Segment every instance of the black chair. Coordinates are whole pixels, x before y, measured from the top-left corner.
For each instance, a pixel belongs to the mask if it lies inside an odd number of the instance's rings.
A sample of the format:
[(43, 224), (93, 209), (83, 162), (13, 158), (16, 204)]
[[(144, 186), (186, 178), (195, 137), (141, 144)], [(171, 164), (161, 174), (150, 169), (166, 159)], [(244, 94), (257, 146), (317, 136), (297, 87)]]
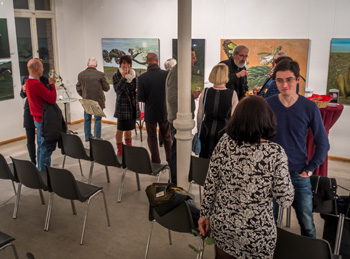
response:
[[(150, 207), (149, 220), (151, 221), (150, 226), (150, 230), (148, 238), (146, 250), (145, 255), (145, 259), (147, 259), (150, 246), (151, 237), (152, 235), (153, 225), (154, 221), (158, 222), (162, 226), (168, 229), (169, 237), (169, 244), (171, 245), (172, 243), (170, 231), (180, 232), (185, 233), (192, 233), (192, 228), (193, 230), (197, 229), (194, 224), (190, 209), (187, 203), (184, 200), (181, 204), (163, 216), (159, 216), (154, 208)], [(203, 244), (201, 242), (200, 249)]]
[(93, 197), (100, 193), (104, 194), (103, 195), (104, 203), (105, 207), (108, 226), (110, 226), (110, 222), (108, 212), (107, 204), (104, 191), (102, 187), (95, 186), (76, 181), (72, 173), (66, 169), (62, 169), (54, 168), (47, 166), (47, 169), (49, 177), (49, 187), (53, 191), (50, 195), (50, 199), (48, 209), (45, 230), (48, 231), (50, 218), (53, 204), (53, 195), (54, 193), (63, 198), (71, 200), (76, 200), (87, 203), (86, 211), (84, 219), (82, 234), (80, 243), (82, 246), (84, 236), (90, 202)]
[(190, 168), (188, 182), (189, 180), (189, 186), (188, 191), (190, 192), (191, 187), (193, 182), (199, 185), (199, 190), (200, 204), (202, 200), (201, 193), (201, 186), (205, 186), (204, 185), (207, 174), (209, 166), (210, 159), (203, 158), (192, 156), (191, 155), (191, 159)]
[(108, 184), (110, 181), (108, 169), (108, 166), (112, 166), (114, 167), (121, 168), (122, 166), (122, 158), (121, 156), (117, 156), (113, 147), (111, 143), (107, 140), (95, 139), (90, 138), (90, 146), (92, 162), (92, 168), (90, 172), (88, 183), (90, 184), (91, 183), (93, 170), (94, 162), (96, 162), (105, 166), (107, 180)]
[(23, 160), (16, 159), (11, 157), (14, 167), (14, 171), (15, 175), (18, 179), (20, 181), (18, 185), (17, 196), (14, 209), (13, 218), (16, 219), (20, 200), (21, 190), (22, 185), (32, 189), (38, 189), (40, 196), (43, 206), (45, 203), (44, 198), (41, 190), (48, 191), (47, 180), (47, 172), (39, 172), (37, 168), (31, 161)]
[[(62, 153), (64, 156), (63, 165), (62, 163), (62, 168), (64, 168), (65, 164), (66, 156), (72, 157), (73, 158), (78, 159), (81, 173), (82, 177), (83, 176), (82, 165), (81, 167), (81, 162), (80, 160), (92, 161), (92, 160), (90, 156), (90, 151), (89, 149), (85, 149), (83, 144), (79, 136), (72, 134), (61, 133), (62, 141)], [(92, 168), (92, 164), (91, 162), (90, 171), (90, 175), (91, 173)]]
[(2, 232), (0, 232), (0, 251), (1, 251), (10, 246), (12, 247), (15, 257), (15, 258), (19, 258), (18, 257), (17, 251), (15, 245), (11, 242), (15, 240), (16, 239)]
[(123, 144), (123, 166), (121, 183), (118, 198), (118, 202), (121, 202), (123, 188), (126, 171), (127, 169), (136, 173), (137, 187), (139, 192), (140, 190), (139, 174), (145, 174), (159, 177), (157, 180), (159, 182), (160, 175), (163, 170), (168, 170), (169, 174), (169, 182), (171, 181), (171, 177), (170, 170), (168, 165), (159, 164), (151, 162), (151, 160), (148, 152), (144, 147), (128, 146)]
[(277, 230), (277, 241), (276, 248), (274, 254), (274, 259), (332, 259), (333, 257), (331, 252), (331, 248), (328, 242), (322, 239), (316, 239), (295, 234), (278, 227)]
[(2, 154), (0, 154), (0, 179), (9, 180), (13, 181), (12, 182), (13, 187), (15, 195), (16, 195), (16, 190), (14, 182), (19, 183), (19, 181), (15, 175), (14, 176), (13, 164), (8, 164)]

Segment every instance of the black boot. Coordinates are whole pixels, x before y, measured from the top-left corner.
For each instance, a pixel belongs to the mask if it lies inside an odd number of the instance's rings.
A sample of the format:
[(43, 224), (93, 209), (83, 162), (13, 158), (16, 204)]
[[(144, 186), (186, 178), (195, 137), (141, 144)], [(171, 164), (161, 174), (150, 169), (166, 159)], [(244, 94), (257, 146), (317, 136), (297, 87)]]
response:
[(32, 162), (33, 163), (36, 165), (36, 145), (34, 144), (27, 144), (28, 154), (29, 152), (30, 159)]

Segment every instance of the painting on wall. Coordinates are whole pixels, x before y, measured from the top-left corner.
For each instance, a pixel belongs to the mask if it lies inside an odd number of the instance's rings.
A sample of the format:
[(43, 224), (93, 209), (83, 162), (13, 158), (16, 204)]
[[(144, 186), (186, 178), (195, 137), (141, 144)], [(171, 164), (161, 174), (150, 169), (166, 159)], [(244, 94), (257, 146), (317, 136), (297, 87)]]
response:
[[(198, 90), (202, 91), (204, 87), (205, 63), (205, 39), (192, 39), (192, 47), (194, 50), (196, 54), (196, 61), (192, 69), (191, 85), (192, 91)], [(172, 55), (174, 59), (177, 59), (177, 39), (173, 39), (172, 42)]]
[(159, 39), (141, 38), (102, 38), (102, 45), (103, 63), (104, 71), (107, 81), (111, 84), (113, 83), (112, 80), (113, 75), (118, 71), (120, 57), (124, 55), (129, 55), (132, 60), (132, 67), (135, 71), (138, 76), (147, 70), (146, 61), (147, 54), (151, 52), (156, 53), (159, 59)]
[(10, 61), (6, 62), (0, 62), (0, 101), (14, 98), (13, 82), (12, 73), (12, 65)]
[(221, 53), (220, 56), (221, 60), (225, 60), (232, 56), (233, 49), (238, 45), (246, 45), (249, 49), (249, 56), (247, 60), (248, 64), (247, 70), (250, 75), (248, 78), (248, 85), (250, 92), (253, 88), (262, 86), (270, 70), (271, 63), (275, 53), (280, 51), (288, 53), (291, 58), (299, 63), (300, 67), (300, 73), (302, 77), (300, 81), (300, 88), (299, 93), (304, 95), (305, 91), (305, 80), (307, 72), (307, 66), (309, 47), (309, 39), (221, 39), (220, 48)]
[(345, 104), (350, 104), (350, 39), (332, 39), (331, 42), (330, 58), (329, 63), (328, 81), (327, 84), (327, 94), (330, 89), (339, 89), (339, 95), (338, 102)]
[(0, 19), (0, 58), (10, 58), (9, 42), (8, 35), (7, 24), (7, 20), (5, 19)]

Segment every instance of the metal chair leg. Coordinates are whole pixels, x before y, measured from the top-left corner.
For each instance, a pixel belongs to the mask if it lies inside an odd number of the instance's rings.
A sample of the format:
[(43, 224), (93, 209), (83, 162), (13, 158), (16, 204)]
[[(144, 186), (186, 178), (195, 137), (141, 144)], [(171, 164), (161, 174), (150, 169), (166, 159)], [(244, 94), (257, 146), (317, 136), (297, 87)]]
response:
[(169, 244), (172, 245), (171, 231), (169, 230), (168, 229), (169, 240)]
[(81, 176), (84, 176), (83, 173), (80, 159), (78, 159), (81, 173)]
[(150, 244), (152, 232), (154, 220), (152, 222), (151, 220), (150, 229), (150, 230), (147, 243), (145, 255), (145, 259), (149, 258), (148, 257), (148, 255)]
[(15, 195), (17, 195), (17, 194), (16, 190), (15, 185), (13, 180), (12, 183)]
[(48, 231), (49, 229), (49, 223), (51, 215), (53, 203), (54, 194), (55, 193), (51, 192), (49, 198), (49, 203), (48, 205), (46, 218), (45, 222), (44, 231)]
[(110, 226), (110, 222), (108, 210), (106, 199), (105, 194), (103, 190), (101, 190), (101, 191), (103, 195), (104, 202), (106, 214), (108, 226)]
[(192, 186), (192, 182), (189, 182), (188, 191), (189, 193), (190, 191)]
[(91, 196), (87, 202), (86, 212), (85, 215), (84, 220), (82, 233), (80, 245), (84, 244), (83, 243), (83, 240), (85, 232), (85, 230), (87, 219), (88, 214), (89, 206), (90, 201), (93, 196)]
[(15, 245), (11, 243), (10, 246), (12, 247), (14, 254), (15, 258), (18, 259), (19, 258), (18, 255)]
[(43, 194), (41, 189), (39, 189), (39, 193), (41, 200), (42, 204), (45, 205), (45, 202)]
[(77, 215), (75, 206), (74, 201), (75, 200), (71, 200), (71, 204), (73, 215)]
[(172, 182), (171, 177), (171, 173), (170, 168), (168, 165), (167, 168), (169, 176), (168, 182), (171, 183)]
[(291, 224), (291, 207), (289, 207), (287, 208), (286, 221), (286, 227), (290, 228)]
[(62, 165), (62, 169), (64, 169), (66, 159), (66, 155), (64, 155), (63, 164)]
[(91, 161), (91, 163), (89, 175), (88, 184), (91, 184), (93, 171), (94, 165), (94, 161)]
[(121, 182), (120, 186), (119, 191), (117, 202), (120, 203), (121, 201), (121, 200), (123, 189), (124, 182), (126, 170), (124, 167), (122, 170)]
[(335, 244), (334, 251), (334, 255), (339, 255), (341, 242), (342, 238), (343, 229), (344, 225), (344, 214), (340, 213), (339, 216), (337, 228)]
[(137, 186), (137, 190), (140, 191), (141, 189), (140, 188), (140, 184), (139, 175), (140, 174), (136, 173), (136, 178)]
[(108, 168), (108, 166), (105, 166), (106, 175), (107, 179), (107, 183), (110, 183), (109, 173)]
[(19, 183), (18, 186), (17, 192), (17, 196), (15, 202), (14, 210), (13, 215), (13, 219), (16, 219), (17, 218), (17, 214), (18, 210), (20, 197), (21, 193), (21, 189), (22, 183)]

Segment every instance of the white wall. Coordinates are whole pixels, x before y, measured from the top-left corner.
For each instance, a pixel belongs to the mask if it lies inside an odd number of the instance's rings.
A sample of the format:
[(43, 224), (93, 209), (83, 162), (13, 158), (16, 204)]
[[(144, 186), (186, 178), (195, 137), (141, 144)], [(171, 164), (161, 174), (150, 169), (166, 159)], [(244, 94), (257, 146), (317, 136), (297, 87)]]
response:
[[(242, 1), (234, 0), (192, 0), (193, 24), (192, 32), (193, 38), (206, 38), (206, 60), (205, 73), (207, 78), (211, 69), (220, 60), (220, 39), (225, 38), (295, 38), (305, 38), (310, 39), (309, 63), (307, 79), (308, 87), (313, 89), (315, 93), (325, 94), (327, 81), (330, 44), (331, 38), (350, 38), (350, 31), (348, 27), (350, 23), (350, 0), (298, 0), (292, 1), (268, 0), (263, 1), (259, 0)], [(160, 38), (160, 64), (172, 55), (171, 40), (177, 36), (177, 0), (130, 0), (126, 2), (111, 0), (56, 0), (59, 58), (61, 75), (74, 93), (77, 74), (85, 68), (87, 59), (92, 56), (96, 57), (99, 63), (98, 69), (103, 70), (101, 38)], [(350, 127), (350, 106), (346, 106), (342, 115), (330, 132), (331, 149), (329, 155), (350, 158), (350, 139), (347, 128)], [(115, 102), (115, 94), (112, 88), (106, 95), (107, 99), (105, 112), (108, 120), (117, 121), (113, 118)], [(79, 103), (71, 105), (71, 120), (75, 121), (83, 118), (83, 113)], [(22, 131), (14, 132), (11, 127), (0, 126), (3, 133), (0, 139), (9, 139), (20, 135)], [(0, 13), (0, 17), (4, 17), (5, 13), (13, 20), (12, 1), (6, 0), (10, 5), (4, 14)], [(10, 30), (11, 36), (11, 47), (16, 48), (13, 21)], [(4, 102), (0, 102), (0, 113), (13, 119), (13, 115), (3, 112)], [(17, 56), (12, 56), (14, 67), (18, 76)], [(22, 112), (21, 107), (17, 107), (14, 111), (16, 118)], [(21, 125), (21, 121), (14, 123)]]

